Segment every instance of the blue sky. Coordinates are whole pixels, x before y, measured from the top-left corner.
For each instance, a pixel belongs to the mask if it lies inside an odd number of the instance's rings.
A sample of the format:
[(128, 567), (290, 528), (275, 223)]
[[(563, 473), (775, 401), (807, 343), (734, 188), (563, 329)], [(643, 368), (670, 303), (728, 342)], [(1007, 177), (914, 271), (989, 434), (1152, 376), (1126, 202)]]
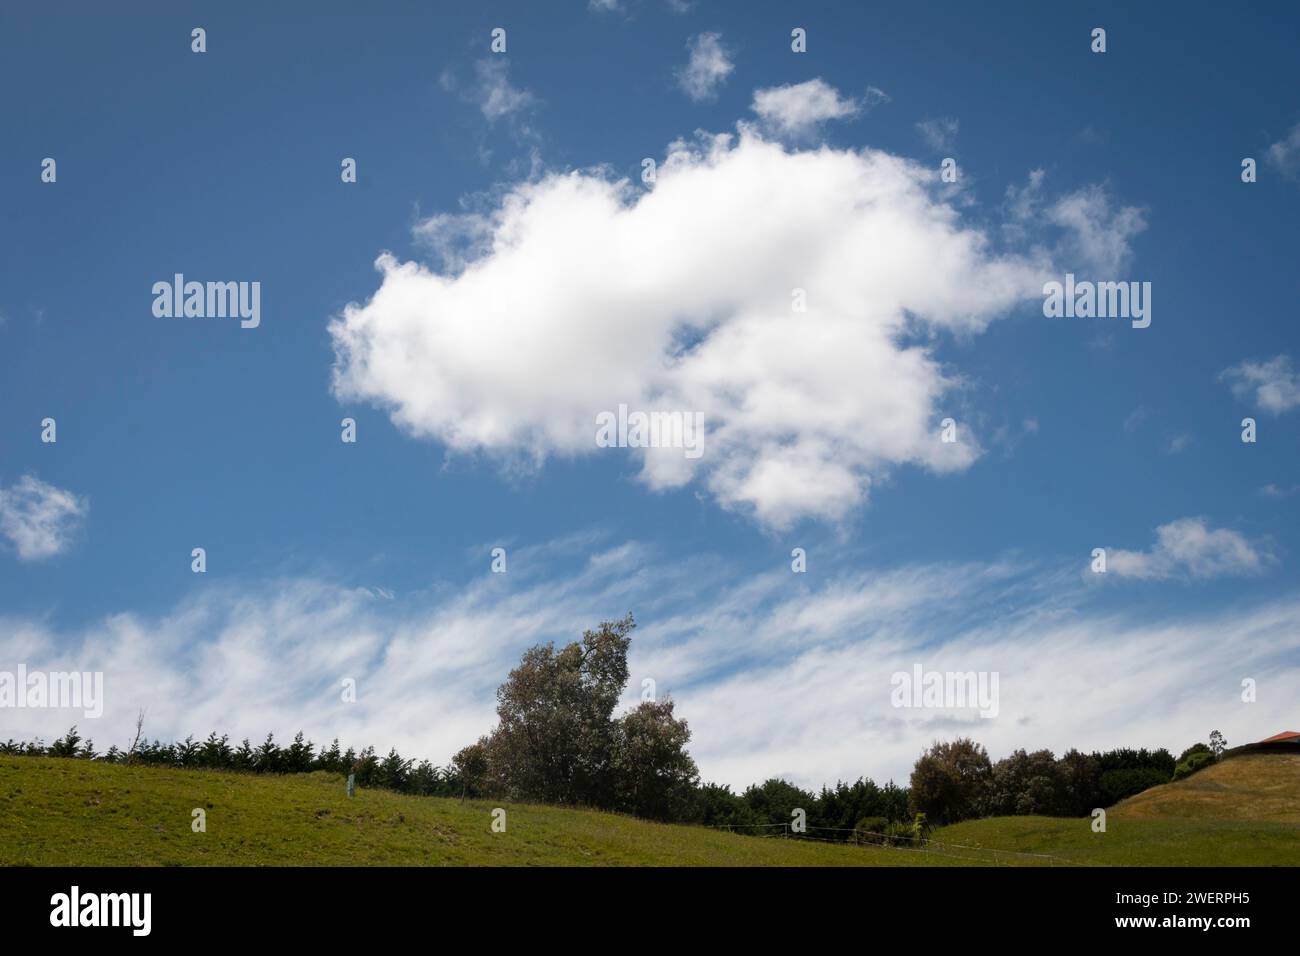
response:
[[(1300, 143), (1294, 8), (1264, 3), (1226, 16), (1209, 4), (988, 9), (717, 3), (622, 2), (610, 10), (582, 3), (275, 7), (148, 3), (126, 14), (62, 4), (0, 14), (0, 95), (7, 134), (0, 179), (0, 664), (105, 671), (105, 743), (147, 706), (154, 734), (307, 730), (442, 760), (491, 726), (492, 690), (524, 647), (634, 610), (634, 668), (677, 699), (705, 776), (737, 783), (780, 772), (812, 784), (839, 776), (900, 776), (932, 737), (970, 732), (991, 748), (1191, 744), (1217, 725), (1239, 743), (1291, 727), (1300, 676), (1300, 604), (1294, 592), (1300, 403), (1295, 369)], [(710, 424), (702, 465), (686, 477), (665, 457), (596, 447), (572, 416), (639, 400), (695, 400)], [(912, 665), (1002, 673), (1001, 717), (891, 710), (888, 675)], [(154, 317), (151, 285), (180, 271), (190, 279), (261, 282), (261, 324)], [(1151, 282), (1153, 323), (1043, 317), (1042, 277)], [(813, 327), (791, 339), (763, 310), (789, 313), (784, 262), (803, 263)], [(56, 734), (69, 715), (0, 713), (0, 734)], [(357, 676), (362, 698), (347, 711), (336, 705), (338, 677)], [(935, 445), (943, 417), (958, 421), (957, 447)], [(1114, 559), (1105, 579), (1088, 571), (1097, 546)], [(416, 272), (376, 272), (383, 251)], [(508, 573), (488, 571), (495, 546), (508, 549)], [(662, 169), (653, 189), (640, 181), (645, 156)], [(757, 111), (757, 90), (796, 91)], [(1259, 680), (1257, 703), (1239, 701), (1241, 679)], [(342, 417), (357, 420), (357, 444), (339, 441)], [(790, 572), (793, 547), (807, 549), (807, 574)], [(492, 28), (507, 29), (506, 53), (489, 52)], [(943, 158), (957, 161), (958, 183), (937, 179)], [(1241, 182), (1242, 158), (1258, 160), (1258, 182)], [(807, 29), (807, 53), (790, 51), (792, 28)], [(357, 183), (340, 181), (342, 158), (357, 159)], [(206, 548), (208, 572), (191, 573), (193, 547)], [(1240, 441), (1245, 416), (1258, 420), (1258, 442)], [(1107, 29), (1107, 52), (1088, 49), (1095, 26)], [(195, 26), (207, 30), (207, 53), (190, 52)], [(57, 419), (57, 443), (41, 442), (43, 418)], [(41, 182), (43, 158), (57, 160), (57, 182)], [(682, 79), (704, 41), (695, 85)]]

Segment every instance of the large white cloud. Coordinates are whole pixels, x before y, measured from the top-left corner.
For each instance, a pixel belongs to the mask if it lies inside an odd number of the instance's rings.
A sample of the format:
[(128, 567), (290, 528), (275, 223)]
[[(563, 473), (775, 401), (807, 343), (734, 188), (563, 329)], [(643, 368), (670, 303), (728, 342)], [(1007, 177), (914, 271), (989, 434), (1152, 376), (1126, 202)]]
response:
[[(740, 133), (672, 144), (650, 191), (592, 170), (550, 175), (510, 188), (495, 208), (464, 218), (437, 216), (416, 230), (444, 253), (442, 272), (386, 254), (377, 261), (383, 284), (367, 303), (349, 305), (330, 326), (337, 357), (334, 384), (338, 397), (386, 406), (397, 425), (461, 452), (483, 452), (538, 464), (549, 455), (595, 453), (595, 417), (618, 407), (702, 412), (707, 432), (703, 457), (693, 462), (673, 448), (643, 452), (641, 478), (653, 488), (671, 488), (699, 479), (724, 506), (751, 512), (776, 528), (804, 517), (838, 520), (866, 499), (872, 484), (895, 465), (912, 464), (940, 471), (963, 468), (978, 455), (978, 440), (967, 426), (953, 445), (939, 441), (938, 421), (951, 412), (954, 377), (935, 362), (926, 336), (936, 332), (976, 333), (1025, 298), (1038, 298), (1047, 268), (1045, 255), (995, 253), (982, 231), (964, 225), (955, 209), (938, 198), (936, 171), (877, 150), (790, 150), (743, 126)], [(792, 289), (806, 290), (807, 312), (792, 311)], [(447, 253), (457, 238), (472, 239), (462, 257)]]

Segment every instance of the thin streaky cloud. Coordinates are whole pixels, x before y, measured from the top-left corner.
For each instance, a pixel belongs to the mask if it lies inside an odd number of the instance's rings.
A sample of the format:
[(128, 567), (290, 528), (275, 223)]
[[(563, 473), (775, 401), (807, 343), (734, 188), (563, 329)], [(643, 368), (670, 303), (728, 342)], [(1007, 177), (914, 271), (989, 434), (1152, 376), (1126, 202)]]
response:
[[(147, 707), (150, 735), (166, 739), (218, 730), (239, 738), (274, 731), (282, 740), (299, 728), (318, 743), (371, 744), (441, 764), (494, 725), (494, 692), (524, 649), (537, 643), (573, 641), (599, 617), (637, 615), (625, 705), (634, 705), (643, 677), (674, 698), (693, 731), (692, 749), (705, 778), (739, 787), (780, 774), (808, 787), (864, 775), (904, 781), (921, 746), (935, 735), (975, 735), (997, 757), (1021, 747), (1103, 749), (1140, 742), (1177, 751), (1204, 733), (1204, 720), (1243, 674), (1268, 675), (1270, 693), (1249, 713), (1223, 713), (1224, 732), (1247, 739), (1258, 727), (1286, 721), (1286, 709), (1300, 692), (1300, 603), (1293, 598), (1206, 614), (1160, 613), (1143, 617), (1103, 610), (1090, 603), (1093, 590), (1015, 559), (985, 563), (884, 566), (834, 573), (819, 582), (794, 584), (788, 569), (752, 576), (738, 574), (722, 554), (680, 561), (636, 541), (606, 544), (570, 574), (488, 574), (457, 588), (389, 598), (311, 578), (217, 585), (154, 616), (122, 610), (75, 631), (57, 630), (41, 619), (0, 619), (0, 667), (21, 660), (34, 669), (104, 671), (108, 693), (93, 732), (98, 743), (129, 741), (137, 711)], [(890, 704), (890, 675), (917, 665), (937, 670), (1000, 672), (1000, 714), (988, 720), (967, 711), (908, 711)], [(14, 711), (11, 735), (49, 734), (49, 714)], [(341, 701), (342, 679), (356, 680), (356, 702)]]

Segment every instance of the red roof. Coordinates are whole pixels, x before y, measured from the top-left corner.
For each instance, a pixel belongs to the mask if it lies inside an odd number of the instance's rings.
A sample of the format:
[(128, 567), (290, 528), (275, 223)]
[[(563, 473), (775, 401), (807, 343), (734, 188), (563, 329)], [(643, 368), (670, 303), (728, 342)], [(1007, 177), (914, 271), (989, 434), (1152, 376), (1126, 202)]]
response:
[(1286, 741), (1300, 738), (1300, 732), (1290, 731), (1285, 731), (1267, 738), (1259, 743)]

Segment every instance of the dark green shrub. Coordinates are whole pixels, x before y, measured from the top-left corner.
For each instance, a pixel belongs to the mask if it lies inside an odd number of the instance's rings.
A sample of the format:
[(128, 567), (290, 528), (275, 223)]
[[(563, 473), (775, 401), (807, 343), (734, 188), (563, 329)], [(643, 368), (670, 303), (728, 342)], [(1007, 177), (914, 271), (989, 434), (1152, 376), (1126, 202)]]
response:
[(915, 824), (909, 823), (890, 823), (886, 828), (885, 833), (887, 845), (914, 848), (920, 846), (923, 841), (922, 837), (918, 834)]
[(1174, 780), (1182, 779), (1215, 762), (1215, 755), (1207, 749), (1203, 751), (1193, 752), (1177, 765), (1173, 776)]
[(853, 836), (854, 842), (861, 844), (884, 845), (889, 841), (886, 835), (889, 822), (885, 817), (862, 817), (855, 826)]
[(1211, 748), (1205, 743), (1198, 742), (1186, 749), (1178, 758), (1178, 764), (1186, 762), (1187, 758), (1197, 753), (1203, 753), (1212, 754)]
[(1173, 773), (1151, 767), (1110, 770), (1101, 775), (1100, 783), (1104, 806), (1109, 806), (1152, 787), (1169, 782)]

